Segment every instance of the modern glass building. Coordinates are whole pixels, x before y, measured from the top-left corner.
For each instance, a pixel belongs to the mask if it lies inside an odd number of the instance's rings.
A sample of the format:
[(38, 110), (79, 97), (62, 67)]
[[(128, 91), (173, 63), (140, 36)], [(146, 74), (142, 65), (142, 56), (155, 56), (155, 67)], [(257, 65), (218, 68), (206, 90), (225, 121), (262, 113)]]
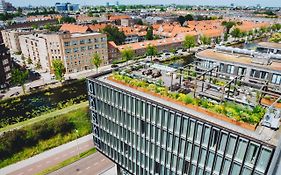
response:
[(93, 127), (93, 136), (94, 142), (98, 150), (116, 163), (121, 170), (120, 172), (125, 174), (150, 175), (219, 175), (277, 175), (280, 170), (280, 131), (274, 131), (268, 128), (260, 127), (255, 131), (251, 131), (185, 107), (117, 83), (106, 79), (107, 74), (97, 77), (88, 78), (88, 88), (90, 108)]

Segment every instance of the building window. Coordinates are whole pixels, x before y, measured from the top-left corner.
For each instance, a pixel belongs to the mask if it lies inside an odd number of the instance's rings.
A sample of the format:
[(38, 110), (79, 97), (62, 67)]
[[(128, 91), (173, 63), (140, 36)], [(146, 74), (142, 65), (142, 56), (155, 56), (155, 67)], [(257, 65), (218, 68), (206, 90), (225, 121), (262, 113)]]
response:
[(246, 71), (246, 68), (240, 67), (238, 69), (238, 75), (245, 75)]
[(160, 174), (160, 163), (159, 163), (155, 161), (154, 168), (154, 170), (155, 174)]
[(227, 70), (225, 71), (229, 74), (234, 74), (234, 66), (232, 65), (227, 65)]
[(274, 84), (279, 84), (277, 85), (281, 84), (281, 75), (277, 74), (273, 74), (271, 82)]
[(80, 40), (80, 44), (85, 44), (85, 40)]
[(254, 165), (256, 159), (258, 154), (258, 150), (259, 146), (258, 145), (254, 143), (250, 143), (249, 147), (247, 151), (247, 155), (246, 158), (245, 163), (252, 165)]
[(70, 42), (64, 42), (64, 46), (70, 46)]

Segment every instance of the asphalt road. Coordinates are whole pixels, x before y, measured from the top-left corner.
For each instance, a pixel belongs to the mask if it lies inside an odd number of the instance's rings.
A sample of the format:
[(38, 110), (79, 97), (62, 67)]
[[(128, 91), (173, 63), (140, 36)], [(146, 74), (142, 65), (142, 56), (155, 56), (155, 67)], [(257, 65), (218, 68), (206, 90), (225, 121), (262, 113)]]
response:
[[(76, 145), (75, 146), (71, 148), (59, 153), (47, 158), (36, 162), (36, 163), (26, 166), (11, 173), (8, 174), (11, 175), (30, 175), (38, 173), (61, 162), (78, 154)], [(90, 149), (94, 147), (93, 142), (94, 141), (90, 140), (89, 141), (79, 144), (78, 148), (80, 153)]]
[(114, 166), (114, 163), (98, 152), (95, 153), (91, 155), (72, 164), (62, 168), (50, 174), (51, 175), (75, 175), (79, 174), (84, 175), (98, 175), (101, 173)]

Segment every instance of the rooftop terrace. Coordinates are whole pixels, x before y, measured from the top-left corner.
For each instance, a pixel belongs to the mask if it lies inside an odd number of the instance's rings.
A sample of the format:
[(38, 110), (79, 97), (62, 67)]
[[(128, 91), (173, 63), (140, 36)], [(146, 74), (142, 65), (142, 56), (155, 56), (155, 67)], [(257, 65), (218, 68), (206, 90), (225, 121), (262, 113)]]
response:
[(280, 120), (281, 92), (275, 92), (273, 87), (267, 87), (267, 85), (258, 86), (245, 81), (243, 76), (235, 77), (234, 78), (227, 74), (218, 72), (218, 68), (216, 67), (206, 70), (196, 65), (196, 62), (180, 69), (172, 69), (162, 65), (147, 63), (137, 63), (136, 65), (127, 67), (111, 74), (97, 79), (111, 85), (160, 103), (167, 106), (192, 115), (203, 120), (216, 124), (266, 142), (275, 145), (278, 139), (281, 135), (281, 131), (268, 128), (261, 125), (261, 121), (265, 120), (265, 116), (270, 115), (270, 119), (276, 119), (279, 126)]

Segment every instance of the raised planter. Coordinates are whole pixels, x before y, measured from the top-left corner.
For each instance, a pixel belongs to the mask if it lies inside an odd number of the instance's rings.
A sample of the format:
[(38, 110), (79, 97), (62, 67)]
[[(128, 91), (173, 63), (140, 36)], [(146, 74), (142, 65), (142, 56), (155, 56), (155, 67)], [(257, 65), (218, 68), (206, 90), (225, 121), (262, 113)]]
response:
[[(266, 105), (271, 106), (275, 101), (268, 99), (262, 98), (261, 103), (262, 104)], [(278, 108), (281, 108), (281, 103), (276, 103), (274, 106)]]
[(108, 79), (109, 80), (114, 82), (137, 90), (151, 95), (157, 97), (161, 98), (167, 101), (189, 108), (207, 115), (224, 121), (228, 122), (246, 129), (254, 131), (256, 129), (257, 125), (254, 125), (247, 123), (239, 121), (237, 121), (224, 115), (219, 114), (208, 110), (201, 107), (190, 104), (187, 104), (178, 100), (173, 99), (169, 97), (163, 96), (157, 93), (151, 91), (147, 89), (130, 85), (121, 81), (115, 79), (111, 76), (109, 76)]

